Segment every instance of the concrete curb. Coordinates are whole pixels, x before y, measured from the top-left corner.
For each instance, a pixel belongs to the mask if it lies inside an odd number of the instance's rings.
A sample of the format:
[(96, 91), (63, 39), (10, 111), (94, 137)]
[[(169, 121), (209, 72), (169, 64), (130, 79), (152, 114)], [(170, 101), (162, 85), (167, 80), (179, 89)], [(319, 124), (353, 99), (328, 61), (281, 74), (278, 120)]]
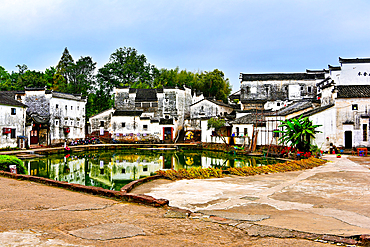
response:
[(161, 175), (153, 175), (155, 176), (151, 176), (140, 179), (133, 181), (128, 184), (124, 186), (120, 189), (121, 192), (128, 193), (133, 189), (138, 186), (147, 182), (148, 182), (159, 179), (169, 179)]
[[(125, 191), (131, 191), (134, 187), (140, 184), (134, 184), (129, 187), (124, 191), (114, 191), (98, 187), (81, 185), (79, 184), (69, 183), (62, 181), (57, 181), (41, 177), (32, 176), (28, 175), (16, 174), (4, 171), (0, 171), (0, 176), (15, 179), (36, 182), (52, 186), (71, 190), (96, 195), (112, 198), (112, 199), (143, 204), (155, 207), (161, 207), (169, 205), (169, 201), (164, 199), (156, 199), (150, 196), (128, 193)], [(143, 182), (152, 181), (148, 179)]]

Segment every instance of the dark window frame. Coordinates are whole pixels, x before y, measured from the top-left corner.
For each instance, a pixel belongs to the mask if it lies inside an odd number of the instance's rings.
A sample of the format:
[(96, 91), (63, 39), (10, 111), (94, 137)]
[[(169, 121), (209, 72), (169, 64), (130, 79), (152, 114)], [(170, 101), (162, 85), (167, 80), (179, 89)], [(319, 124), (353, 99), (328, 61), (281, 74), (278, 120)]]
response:
[(16, 138), (16, 129), (11, 129), (11, 133), (10, 138), (12, 138), (12, 139)]

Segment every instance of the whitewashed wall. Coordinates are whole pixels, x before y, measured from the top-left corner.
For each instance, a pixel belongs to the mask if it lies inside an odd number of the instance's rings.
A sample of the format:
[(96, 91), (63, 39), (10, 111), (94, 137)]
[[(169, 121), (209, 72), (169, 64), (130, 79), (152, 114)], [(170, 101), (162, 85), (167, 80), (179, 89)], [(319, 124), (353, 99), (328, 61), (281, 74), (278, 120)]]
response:
[[(17, 136), (24, 136), (25, 134), (25, 126), (26, 108), (19, 107), (15, 106), (0, 105), (0, 132), (1, 130), (0, 139), (0, 148), (4, 148), (8, 146), (11, 147), (16, 147), (18, 146), (17, 141)], [(11, 138), (11, 133), (7, 134), (3, 134), (3, 128), (8, 128), (15, 129), (15, 138)], [(11, 115), (11, 111), (12, 107), (16, 109), (16, 115)]]

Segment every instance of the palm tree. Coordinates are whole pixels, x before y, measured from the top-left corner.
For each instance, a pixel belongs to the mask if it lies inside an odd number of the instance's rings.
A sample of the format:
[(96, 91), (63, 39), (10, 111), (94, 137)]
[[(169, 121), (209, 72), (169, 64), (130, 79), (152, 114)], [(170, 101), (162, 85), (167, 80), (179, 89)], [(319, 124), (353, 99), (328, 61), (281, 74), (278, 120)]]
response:
[(310, 121), (308, 117), (302, 118), (303, 114), (298, 118), (289, 119), (282, 121), (281, 120), (282, 124), (278, 126), (284, 129), (282, 130), (275, 130), (274, 132), (278, 133), (282, 133), (282, 135), (279, 139), (280, 144), (284, 145), (288, 145), (294, 147), (300, 151), (304, 152), (308, 152), (310, 149), (310, 142), (311, 138), (315, 138), (315, 134), (322, 132), (315, 129), (323, 125), (313, 125), (312, 121)]

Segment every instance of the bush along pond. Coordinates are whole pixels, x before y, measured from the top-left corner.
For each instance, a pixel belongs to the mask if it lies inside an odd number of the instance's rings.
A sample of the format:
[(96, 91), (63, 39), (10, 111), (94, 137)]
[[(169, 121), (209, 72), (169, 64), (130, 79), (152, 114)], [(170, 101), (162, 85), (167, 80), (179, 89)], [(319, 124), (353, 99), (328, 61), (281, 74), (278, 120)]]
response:
[(62, 181), (90, 186), (103, 187), (101, 188), (119, 191), (123, 186), (135, 180), (157, 174), (165, 175), (165, 171), (188, 171), (195, 174), (200, 174), (204, 171), (208, 171), (212, 174), (196, 175), (182, 178), (202, 178), (222, 176), (229, 168), (260, 167), (275, 164), (284, 161), (268, 158), (237, 155), (219, 152), (192, 150), (171, 151), (147, 150), (117, 150), (111, 151), (99, 150), (101, 151), (74, 152), (63, 154), (57, 154), (26, 160), (24, 160), (24, 165), (27, 169), (28, 175), (37, 176)]

